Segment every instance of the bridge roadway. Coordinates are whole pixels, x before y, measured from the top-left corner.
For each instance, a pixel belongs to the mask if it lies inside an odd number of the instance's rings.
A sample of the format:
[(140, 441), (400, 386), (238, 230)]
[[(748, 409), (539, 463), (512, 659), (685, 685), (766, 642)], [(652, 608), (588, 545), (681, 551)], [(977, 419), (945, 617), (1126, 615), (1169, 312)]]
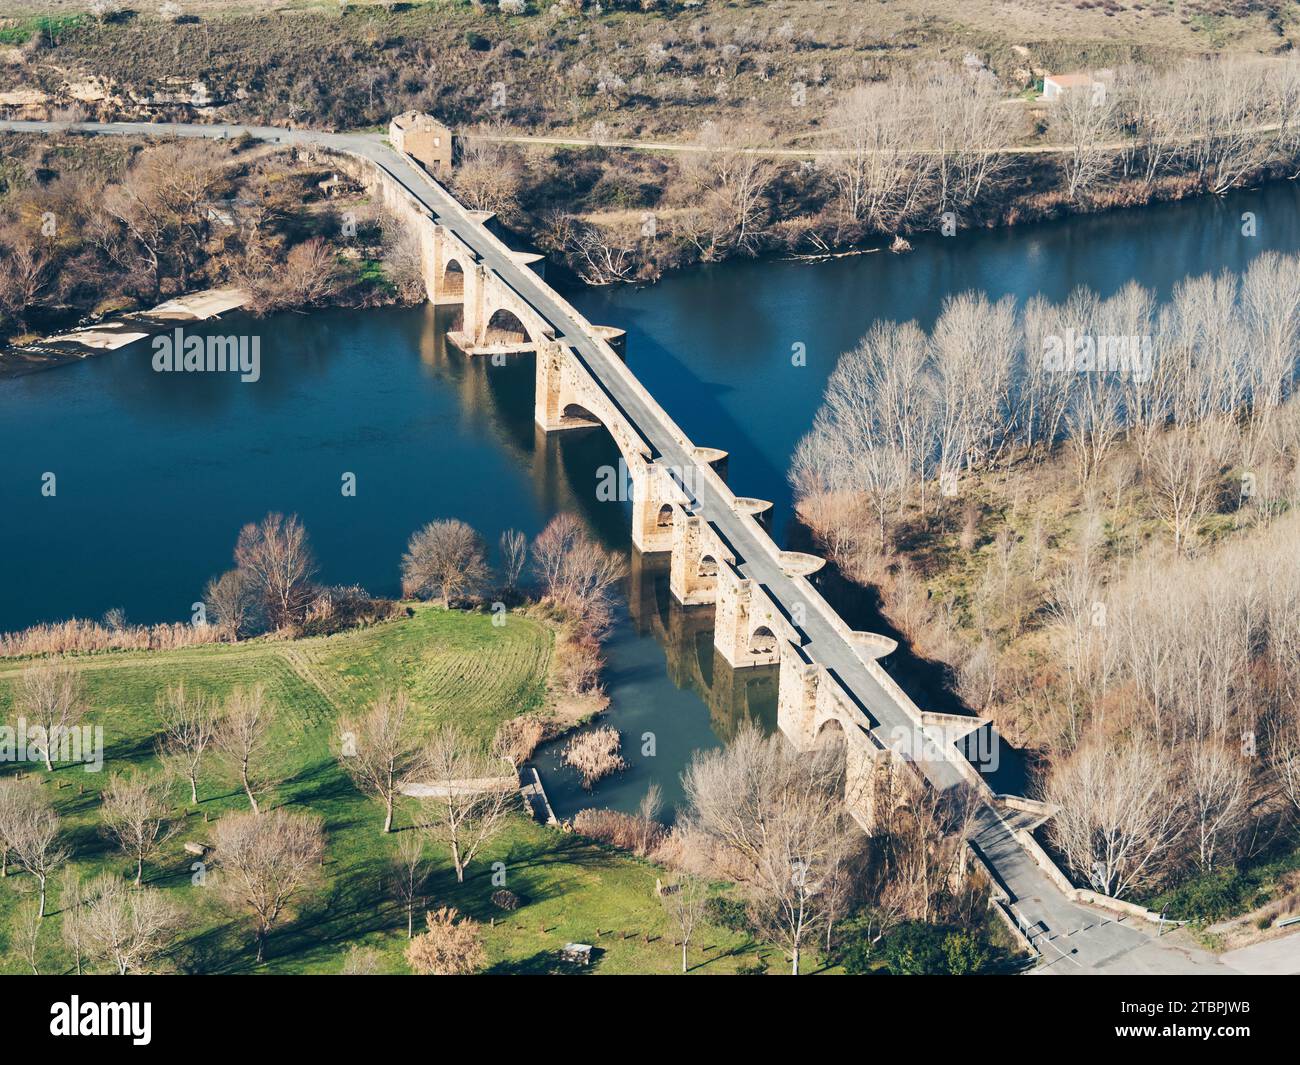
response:
[[(682, 436), (664, 410), (629, 383), (630, 372), (596, 340), (588, 325), (534, 272), (518, 262), (441, 186), (376, 134), (342, 134), (223, 124), (79, 123), (0, 120), (0, 129), (18, 132), (65, 132), (110, 133), (147, 137), (186, 136), (229, 139), (245, 134), (266, 142), (323, 147), (362, 157), (389, 174), (537, 311), (555, 331), (555, 339), (570, 347), (652, 450), (656, 462), (674, 471), (692, 471), (698, 462), (678, 441)], [(920, 725), (866, 668), (832, 620), (832, 610), (819, 595), (807, 596), (781, 568), (775, 543), (742, 520), (705, 476), (674, 477), (688, 494), (693, 511), (713, 526), (735, 554), (740, 573), (762, 588), (790, 620), (802, 615), (803, 653), (823, 666), (873, 722), (884, 743), (898, 750), (900, 736), (917, 766), (935, 788), (946, 790), (964, 782), (955, 760), (965, 757), (953, 746), (944, 751), (921, 731)], [(1146, 953), (1160, 942), (1126, 923), (1073, 902), (1061, 892), (1018, 842), (1003, 812), (982, 802), (974, 838), (980, 853), (1010, 896), (1012, 912), (1030, 932), (1048, 971), (1095, 971), (1102, 965), (1111, 970), (1132, 952)], [(1169, 971), (1170, 951), (1159, 951), (1155, 971)]]

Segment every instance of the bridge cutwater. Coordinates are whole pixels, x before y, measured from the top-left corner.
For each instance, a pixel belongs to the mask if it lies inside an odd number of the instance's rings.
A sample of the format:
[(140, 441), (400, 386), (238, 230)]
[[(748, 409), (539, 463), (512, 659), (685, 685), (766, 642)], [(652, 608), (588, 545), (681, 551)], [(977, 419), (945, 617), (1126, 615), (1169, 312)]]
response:
[[(645, 554), (670, 553), (670, 591), (683, 605), (711, 605), (715, 608), (714, 639), (719, 653), (735, 668), (778, 664), (778, 727), (798, 749), (808, 749), (833, 734), (844, 738), (847, 762), (845, 803), (856, 820), (869, 832), (898, 772), (917, 773), (936, 790), (970, 787), (980, 803), (968, 858), (983, 869), (991, 884), (992, 902), (1017, 938), (1054, 971), (1084, 971), (1115, 960), (1151, 941), (1131, 920), (1147, 914), (1141, 908), (1073, 888), (1029, 834), (1054, 811), (1033, 800), (996, 794), (959, 744), (984, 729), (985, 751), (1001, 742), (985, 719), (920, 710), (878, 662), (896, 646), (888, 637), (851, 630), (807, 579), (824, 564), (820, 557), (779, 550), (759, 519), (772, 504), (735, 494), (724, 479), (726, 452), (692, 442), (623, 362), (609, 341), (621, 331), (592, 324), (529, 267), (539, 256), (511, 250), (485, 225), (490, 215), (468, 210), (418, 164), (379, 136), (226, 125), (1, 121), (0, 130), (221, 138), (245, 136), (327, 154), (417, 231), (426, 290), (431, 302), (462, 305), (462, 327), (449, 338), (469, 356), (535, 351), (535, 421), (546, 433), (602, 425), (616, 442), (631, 478), (633, 502), (632, 541)], [(523, 336), (500, 329), (506, 311), (522, 326)]]

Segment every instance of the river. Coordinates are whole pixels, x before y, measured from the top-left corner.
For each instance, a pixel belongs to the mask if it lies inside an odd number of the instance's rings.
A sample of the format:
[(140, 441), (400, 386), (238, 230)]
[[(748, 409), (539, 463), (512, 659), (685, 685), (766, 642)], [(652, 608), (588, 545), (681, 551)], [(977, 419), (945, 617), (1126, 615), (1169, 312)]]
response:
[[(444, 343), (448, 312), (418, 308), (287, 314), (259, 321), (234, 315), (196, 331), (260, 336), (263, 373), (255, 384), (216, 374), (154, 374), (146, 344), (56, 370), (0, 382), (0, 630), (122, 607), (133, 622), (185, 619), (208, 578), (228, 566), (238, 528), (272, 510), (298, 513), (308, 528), (327, 583), (358, 583), (377, 593), (396, 593), (400, 556), (409, 533), (432, 518), (460, 516), (494, 543), (511, 526), (533, 536), (557, 510), (577, 510), (608, 544), (629, 548), (627, 504), (597, 501), (598, 470), (618, 464), (617, 450), (601, 430), (542, 437), (532, 426), (532, 362), (527, 356), (500, 367), (466, 359)], [(872, 253), (813, 264), (766, 260), (699, 268), (649, 286), (580, 290), (568, 296), (592, 321), (627, 329), (627, 362), (696, 443), (730, 451), (728, 479), (738, 493), (773, 500), (777, 540), (797, 538), (785, 473), (793, 446), (809, 426), (834, 361), (880, 317), (933, 323), (945, 295), (971, 289), (1024, 299), (1038, 292), (1057, 301), (1081, 284), (1108, 295), (1133, 278), (1164, 296), (1185, 276), (1225, 269), (1237, 271), (1264, 249), (1300, 250), (1300, 189), (1286, 182), (1229, 196), (1003, 230), (918, 239), (911, 254)], [(636, 561), (609, 650), (610, 722), (622, 731), (629, 770), (584, 794), (553, 748), (539, 755), (544, 782), (562, 817), (587, 803), (632, 810), (651, 781), (659, 783), (670, 806), (680, 799), (679, 776), (692, 751), (721, 743), (746, 716), (775, 725), (775, 672), (769, 669), (737, 674), (713, 654), (707, 614), (673, 605), (662, 566)], [(869, 605), (845, 600), (856, 625), (870, 619)], [(355, 497), (340, 491), (348, 473), (356, 475)], [(56, 475), (54, 496), (41, 492), (46, 473)], [(1256, 236), (1242, 234), (1246, 213), (1253, 216)]]

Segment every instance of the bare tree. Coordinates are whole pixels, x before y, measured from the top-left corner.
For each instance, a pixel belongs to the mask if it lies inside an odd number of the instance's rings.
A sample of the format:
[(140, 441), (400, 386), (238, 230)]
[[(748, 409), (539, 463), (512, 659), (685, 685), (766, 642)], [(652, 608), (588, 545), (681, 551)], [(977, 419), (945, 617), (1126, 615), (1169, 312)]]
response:
[(1120, 899), (1158, 881), (1173, 852), (1173, 846), (1185, 827), (1186, 817), (1164, 747), (1140, 736), (1122, 742), (1095, 740), (1086, 742), (1070, 757), (1054, 767), (1045, 787), (1045, 799), (1062, 809), (1047, 825), (1047, 834), (1073, 872), (1098, 891)]
[(1098, 81), (1089, 86), (1067, 90), (1052, 103), (1049, 121), (1049, 136), (1070, 149), (1060, 160), (1068, 198), (1073, 201), (1090, 191), (1109, 173), (1113, 163), (1114, 144), (1118, 134), (1116, 96)]
[(500, 553), (507, 592), (513, 593), (517, 588), (528, 557), (528, 546), (526, 537), (522, 532), (512, 529), (502, 533), (500, 539)]
[(424, 768), (428, 775), (432, 793), (420, 799), (428, 820), (425, 826), (431, 837), (449, 847), (458, 882), (464, 882), (464, 871), (482, 849), (503, 827), (507, 814), (515, 805), (518, 785), (513, 769), (508, 769), (500, 762), (482, 753), (475, 743), (451, 725), (443, 725), (435, 731), (426, 749)]
[(746, 893), (752, 918), (765, 933), (786, 948), (797, 976), (803, 947), (827, 919), (823, 887), (845, 845), (845, 837), (858, 831), (849, 820), (843, 801), (844, 757), (842, 745), (824, 745), (809, 754), (797, 754), (780, 735), (766, 739), (753, 725), (745, 725), (724, 750), (696, 753), (684, 777), (691, 826), (714, 845), (712, 860), (717, 873), (737, 881)]
[(410, 596), (440, 596), (445, 609), (450, 609), (452, 601), (469, 594), (482, 585), (489, 573), (482, 539), (470, 525), (456, 518), (431, 522), (412, 535), (402, 561), (403, 594)]
[[(642, 239), (639, 227), (631, 224), (597, 224), (566, 213), (554, 212), (548, 220), (550, 238), (554, 245), (562, 249), (575, 271), (586, 284), (604, 285), (635, 279), (638, 262), (638, 247)], [(696, 218), (696, 224), (688, 230), (693, 233), (705, 229), (704, 219)]]
[(257, 793), (270, 788), (274, 782), (268, 767), (269, 732), (274, 720), (274, 709), (266, 700), (264, 687), (260, 684), (250, 689), (244, 688), (235, 689), (227, 699), (223, 715), (214, 737), (214, 749), (224, 768), (239, 781), (249, 801), (253, 813), (259, 813)]
[(477, 921), (460, 916), (456, 908), (442, 907), (426, 914), (427, 931), (409, 941), (405, 956), (413, 971), (421, 975), (467, 975), (477, 972), (486, 962), (486, 954), (481, 942), (481, 930)]
[(471, 136), (462, 139), (462, 146), (452, 180), (453, 188), (461, 202), (475, 210), (506, 214), (517, 208), (522, 178), (522, 170), (517, 152), (512, 146)]
[(1267, 117), (1262, 103), (1273, 97), (1273, 75), (1270, 65), (1213, 59), (1188, 65), (1181, 73), (1187, 79), (1188, 105), (1185, 109), (1188, 135), (1184, 146), (1189, 162), (1206, 190), (1220, 194), (1238, 185), (1249, 175), (1255, 172), (1267, 154), (1269, 142), (1260, 129)]
[(222, 150), (216, 145), (183, 139), (173, 144), (162, 145), (141, 153), (120, 182), (105, 187), (101, 209), (103, 223), (96, 228), (107, 237), (100, 247), (130, 273), (144, 273), (149, 279), (148, 295), (157, 303), (165, 278), (174, 277), (179, 290), (186, 290), (199, 253), (206, 238), (206, 203), (211, 200), (223, 176), (219, 164)]
[(686, 974), (689, 970), (689, 945), (696, 929), (703, 921), (709, 895), (708, 884), (704, 879), (689, 873), (682, 873), (673, 878), (662, 893), (661, 898), (664, 908), (680, 935), (682, 972)]
[(1233, 861), (1238, 855), (1238, 848), (1247, 826), (1250, 812), (1250, 767), (1240, 752), (1239, 745), (1233, 746), (1223, 738), (1216, 737), (1192, 742), (1187, 761), (1185, 785), (1195, 842), (1197, 863), (1202, 870), (1208, 871), (1224, 861)]
[(82, 975), (87, 954), (87, 935), (85, 919), (85, 904), (87, 900), (87, 888), (79, 871), (72, 866), (65, 866), (60, 879), (59, 903), (62, 915), (61, 929), (63, 942), (73, 955), (77, 976)]
[(162, 891), (152, 888), (129, 889), (118, 877), (103, 875), (92, 882), (86, 892), (80, 931), (87, 955), (108, 965), (112, 971), (120, 975), (150, 972), (166, 954), (184, 923), (185, 915)]
[(836, 202), (846, 226), (866, 225), (891, 234), (907, 227), (925, 201), (933, 176), (933, 156), (917, 137), (918, 128), (924, 120), (912, 88), (897, 80), (883, 83), (856, 86), (838, 101), (828, 117), (828, 125), (835, 131), (837, 155), (828, 158), (826, 166), (836, 191)]
[(209, 581), (204, 592), (204, 601), (208, 607), (213, 621), (226, 635), (231, 642), (235, 642), (250, 629), (257, 612), (257, 593), (248, 572), (240, 569), (233, 569)]
[(979, 802), (968, 787), (938, 791), (909, 773), (893, 772), (874, 784), (881, 789), (874, 804), (882, 814), (874, 832), (880, 851), (877, 861), (877, 900), (881, 910), (881, 934), (889, 923), (904, 919), (934, 921), (943, 914), (942, 904), (962, 867), (966, 845), (974, 829)]
[(812, 519), (818, 533), (842, 565), (850, 564), (849, 553), (860, 546), (855, 511), (857, 502), (863, 499), (874, 513), (882, 550), (888, 518), (899, 508), (913, 486), (925, 484), (935, 443), (934, 379), (928, 368), (929, 340), (915, 324), (877, 323), (852, 351), (843, 355), (831, 377), (811, 431), (800, 442), (793, 457), (790, 477), (802, 507), (825, 511)]
[(745, 142), (756, 138), (754, 133), (734, 124), (722, 125), (710, 122), (701, 131), (697, 139), (701, 151), (688, 154), (682, 161), (682, 175), (698, 204), (681, 217), (681, 233), (698, 248), (705, 261), (718, 258), (729, 250), (752, 255), (757, 251), (767, 210), (767, 192), (775, 176), (772, 166), (759, 155), (745, 147)]
[(393, 284), (399, 297), (404, 303), (419, 303), (427, 298), (421, 247), (418, 234), (395, 215), (385, 212), (381, 217), (383, 240), (383, 261), (386, 278)]
[(256, 927), (256, 961), (262, 962), (267, 937), (274, 926), (283, 919), (291, 903), (315, 884), (319, 877), (325, 846), (322, 819), (277, 809), (259, 817), (254, 811), (225, 814), (216, 824), (214, 832), (214, 854), (217, 893), (228, 906), (251, 914)]
[(7, 317), (13, 320), (19, 332), (25, 330), (27, 315), (44, 301), (54, 273), (54, 265), (47, 251), (30, 237), (20, 236), (5, 239), (5, 235), (0, 235), (0, 251), (6, 263), (6, 270), (0, 274), (0, 323)]
[(190, 784), (190, 805), (198, 804), (197, 782), (205, 755), (215, 742), (220, 718), (213, 700), (203, 693), (187, 691), (183, 680), (159, 696), (157, 704), (163, 731), (158, 742), (158, 752), (164, 763), (176, 767)]
[(317, 567), (305, 530), (297, 517), (271, 513), (259, 524), (247, 524), (240, 531), (234, 555), (237, 566), (247, 573), (264, 604), (268, 621), (276, 628), (287, 627), (301, 621), (311, 597), (311, 580)]
[(6, 831), (9, 836), (9, 845), (17, 864), (37, 881), (39, 893), (39, 915), (43, 917), (45, 912), (48, 879), (70, 856), (70, 850), (59, 842), (60, 832), (59, 820), (51, 804), (38, 791), (25, 792), (16, 817)]
[(1011, 298), (1005, 298), (995, 304), (975, 292), (947, 297), (931, 337), (939, 415), (939, 474), (954, 480), (964, 467), (991, 464), (1008, 440), (1011, 372), (1020, 336)]
[(627, 571), (621, 557), (604, 549), (592, 539), (576, 516), (565, 513), (556, 516), (533, 542), (534, 565), (547, 596), (579, 617), (591, 619), (591, 628), (596, 629), (606, 621), (612, 591)]
[(30, 967), (33, 975), (40, 975), (38, 964), (41, 944), (41, 934), (44, 928), (43, 915), (35, 901), (27, 900), (17, 906), (13, 923), (15, 948)]
[(15, 705), (19, 714), (28, 720), (29, 746), (43, 757), (47, 771), (53, 771), (53, 757), (69, 730), (76, 726), (85, 714), (82, 680), (78, 671), (56, 659), (38, 662), (23, 670), (15, 697)]
[(425, 902), (424, 891), (429, 872), (425, 854), (425, 838), (417, 831), (408, 831), (400, 835), (397, 853), (392, 860), (394, 876), (394, 893), (399, 904), (406, 913), (407, 932), (408, 940), (414, 937), (414, 914)]
[(638, 849), (639, 854), (645, 855), (649, 852), (651, 842), (662, 830), (657, 818), (663, 806), (662, 793), (658, 783), (651, 782), (638, 805), (638, 819), (640, 823), (640, 839)]
[(114, 774), (102, 795), (102, 818), (105, 830), (116, 839), (121, 850), (136, 862), (135, 885), (142, 884), (143, 866), (180, 827), (170, 822), (163, 787), (142, 773)]
[(339, 760), (342, 767), (359, 789), (380, 799), (384, 803), (385, 815), (382, 832), (386, 834), (392, 830), (395, 802), (402, 784), (418, 771), (421, 765), (421, 748), (415, 733), (409, 697), (402, 690), (382, 691), (361, 717), (345, 716), (339, 721), (342, 738)]
[(336, 250), (321, 238), (315, 237), (292, 246), (282, 260), (250, 259), (237, 273), (237, 280), (249, 294), (249, 307), (257, 313), (263, 314), (282, 309), (315, 306), (329, 302), (337, 293), (341, 283)]
[(1153, 508), (1172, 534), (1175, 553), (1182, 554), (1196, 532), (1197, 526), (1219, 489), (1217, 478), (1219, 467), (1204, 429), (1200, 426), (1171, 429), (1160, 436), (1152, 445), (1148, 470)]
[(985, 69), (969, 70), (949, 64), (931, 63), (922, 68), (916, 90), (924, 124), (920, 127), (929, 141), (924, 146), (933, 149), (936, 192), (940, 211), (964, 212), (978, 202), (989, 186), (995, 184), (1012, 163), (1010, 153), (1000, 150), (1017, 141), (1017, 133), (1023, 121), (1017, 109), (1008, 107), (996, 77)]
[(0, 778), (0, 877), (7, 877), (11, 853), (16, 850), (17, 841), (24, 830), (24, 825), (31, 812), (47, 804), (39, 784), (35, 780), (16, 777)]

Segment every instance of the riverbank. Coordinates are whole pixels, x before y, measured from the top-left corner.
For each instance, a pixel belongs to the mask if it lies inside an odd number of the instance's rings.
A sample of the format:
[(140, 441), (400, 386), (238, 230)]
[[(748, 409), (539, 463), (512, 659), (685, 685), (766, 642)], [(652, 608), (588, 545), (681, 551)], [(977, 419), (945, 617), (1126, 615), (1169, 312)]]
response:
[(328, 306), (374, 307), (423, 299), (418, 250), (400, 223), (314, 151), (260, 143), (252, 138), (186, 141), (83, 136), (56, 129), (44, 132), (6, 131), (0, 138), (0, 255), (12, 268), (0, 275), (0, 339), (17, 349), (6, 358), (9, 374), (76, 360), (93, 351), (114, 350), (152, 334), (160, 321), (197, 322), (242, 308), (260, 316), (278, 310)]
[(57, 367), (105, 352), (113, 352), (155, 334), (171, 323), (207, 321), (247, 306), (251, 298), (249, 293), (234, 287), (199, 291), (168, 300), (149, 310), (105, 319), (95, 324), (82, 326), (74, 330), (20, 343), (0, 350), (0, 379)]

